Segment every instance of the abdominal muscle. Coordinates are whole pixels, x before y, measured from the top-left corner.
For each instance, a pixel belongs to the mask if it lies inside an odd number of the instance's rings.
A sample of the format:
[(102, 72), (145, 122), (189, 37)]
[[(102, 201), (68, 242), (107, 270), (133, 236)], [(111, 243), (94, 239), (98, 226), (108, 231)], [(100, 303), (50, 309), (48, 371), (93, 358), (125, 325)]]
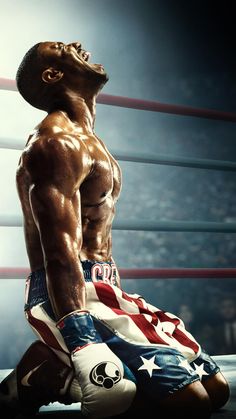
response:
[(83, 206), (81, 209), (83, 242), (80, 254), (80, 260), (111, 261), (112, 255), (112, 246), (111, 233), (112, 223), (114, 216), (114, 203), (112, 197), (108, 197), (102, 202), (97, 205), (89, 206)]

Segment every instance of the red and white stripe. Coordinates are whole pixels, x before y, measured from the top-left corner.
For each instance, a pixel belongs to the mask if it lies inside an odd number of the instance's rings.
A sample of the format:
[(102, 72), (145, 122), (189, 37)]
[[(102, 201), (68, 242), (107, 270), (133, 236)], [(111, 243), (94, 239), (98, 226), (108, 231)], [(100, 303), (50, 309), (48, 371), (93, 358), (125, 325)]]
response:
[(168, 346), (178, 350), (190, 361), (196, 358), (201, 349), (195, 339), (185, 328), (183, 321), (171, 313), (163, 311), (149, 304), (141, 297), (136, 294), (128, 294), (115, 286), (102, 282), (86, 283), (87, 295), (87, 308), (92, 315), (106, 323), (110, 328), (114, 330), (119, 337), (131, 343), (142, 345), (147, 345)]
[(70, 362), (69, 352), (67, 348), (60, 332), (56, 326), (56, 322), (47, 314), (40, 304), (35, 306), (26, 312), (26, 317), (28, 321), (35, 333), (45, 343), (50, 346), (53, 350), (63, 362), (69, 366), (71, 366), (71, 360)]
[[(86, 282), (87, 298), (87, 308), (93, 316), (102, 321), (121, 338), (128, 342), (139, 345), (163, 347), (163, 346), (178, 349), (190, 362), (198, 356), (201, 350), (199, 345), (194, 338), (185, 328), (183, 321), (176, 316), (168, 312), (165, 312), (148, 303), (139, 295), (126, 293), (117, 287), (103, 282)], [(55, 351), (62, 360), (68, 364), (70, 363), (68, 355), (68, 351), (54, 320), (49, 316), (40, 304), (27, 311), (26, 315), (28, 320), (36, 334)]]

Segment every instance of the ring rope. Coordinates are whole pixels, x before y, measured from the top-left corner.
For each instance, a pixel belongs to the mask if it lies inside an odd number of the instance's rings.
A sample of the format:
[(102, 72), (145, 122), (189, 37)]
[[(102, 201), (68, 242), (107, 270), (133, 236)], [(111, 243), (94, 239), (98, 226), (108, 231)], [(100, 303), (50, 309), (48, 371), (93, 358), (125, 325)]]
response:
[(116, 230), (146, 231), (171, 232), (197, 232), (232, 233), (236, 233), (236, 223), (216, 222), (208, 222), (202, 221), (198, 222), (192, 221), (162, 221), (136, 220), (116, 220), (113, 224), (113, 229)]
[(142, 153), (134, 153), (136, 152), (129, 153), (121, 151), (111, 151), (112, 153), (117, 160), (124, 161), (136, 162), (141, 163), (156, 164), (173, 166), (193, 168), (206, 169), (210, 170), (231, 171), (236, 172), (236, 162), (226, 161), (221, 160), (203, 159), (188, 158), (181, 156), (159, 155)]
[(3, 149), (15, 150), (22, 151), (24, 146), (24, 144), (19, 139), (5, 138), (0, 138), (0, 148)]
[[(175, 279), (179, 278), (200, 279), (206, 279), (229, 278), (236, 278), (236, 268), (156, 268), (146, 269), (142, 268), (136, 269), (130, 269), (120, 268), (119, 273), (122, 279)], [(13, 268), (9, 267), (0, 267), (0, 279), (26, 279), (30, 272), (29, 268), (23, 267), (17, 267)]]
[[(205, 169), (212, 170), (229, 171), (236, 172), (236, 162), (219, 160), (203, 159), (185, 158), (187, 157), (177, 156), (173, 157), (169, 155), (159, 155), (143, 153), (132, 152), (132, 153), (115, 150), (110, 150), (112, 154), (117, 160), (124, 161), (128, 161), (137, 163), (156, 164), (183, 167)], [(12, 150), (22, 150), (23, 146), (20, 140), (6, 139), (0, 138), (0, 148)]]
[[(114, 221), (112, 229), (117, 230), (138, 231), (142, 231), (175, 232), (197, 232), (232, 233), (236, 233), (236, 223), (207, 222), (201, 221), (202, 222), (188, 221), (162, 221), (136, 220), (118, 220), (120, 219)], [(23, 220), (22, 216), (18, 215), (0, 215), (0, 227), (23, 227)]]
[[(148, 101), (119, 96), (99, 94), (97, 102), (101, 104), (124, 107), (143, 110), (168, 113), (181, 115), (236, 122), (236, 113), (226, 112), (208, 109), (202, 109), (185, 106), (159, 103), (161, 102)], [(206, 269), (183, 268), (179, 269), (160, 268), (158, 269), (121, 269), (120, 272), (122, 277), (127, 279), (132, 278), (191, 278), (236, 278), (236, 269), (227, 268), (223, 269), (206, 268)], [(196, 222), (188, 222), (184, 221), (180, 222), (171, 221), (154, 223), (145, 221), (139, 222), (134, 221), (128, 224), (119, 221), (113, 224), (115, 229), (155, 231), (195, 231), (228, 232), (236, 232), (236, 223)], [(158, 156), (158, 162), (154, 157), (145, 156), (143, 161), (139, 155), (126, 156), (123, 154), (117, 154), (115, 158), (119, 157), (124, 160), (153, 163), (158, 164), (164, 164), (183, 165), (188, 167), (211, 168), (222, 170), (235, 170), (233, 162), (229, 162), (200, 159), (184, 159), (181, 157), (173, 158), (169, 156)], [(30, 271), (25, 268), (0, 268), (0, 278), (4, 277), (11, 278), (18, 276), (25, 278)], [(0, 89), (6, 90), (17, 91), (15, 80), (0, 78)], [(17, 226), (22, 226), (22, 222), (17, 216), (10, 217), (10, 224), (8, 224), (9, 218), (2, 216), (0, 219), (0, 225)], [(1, 225), (1, 219), (6, 223)], [(9, 148), (9, 144), (8, 146), (3, 148)]]
[[(209, 109), (197, 108), (187, 106), (170, 104), (163, 103), (159, 102), (126, 97), (100, 93), (97, 98), (97, 103), (106, 105), (123, 107), (128, 108), (157, 112), (179, 115), (196, 117), (219, 120), (231, 122), (236, 122), (236, 113), (231, 112), (227, 112)], [(4, 90), (17, 91), (16, 83), (15, 80), (4, 78), (0, 78), (0, 89)]]

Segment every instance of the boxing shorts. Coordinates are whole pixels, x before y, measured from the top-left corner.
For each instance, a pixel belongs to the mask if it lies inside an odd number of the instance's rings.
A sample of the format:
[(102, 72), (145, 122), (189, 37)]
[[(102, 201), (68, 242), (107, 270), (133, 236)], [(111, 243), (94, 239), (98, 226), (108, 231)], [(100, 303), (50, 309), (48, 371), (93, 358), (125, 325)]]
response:
[[(173, 314), (162, 310), (148, 303), (144, 298), (137, 294), (128, 294), (117, 286), (118, 270), (113, 262), (99, 262), (86, 260), (81, 262), (83, 268), (86, 287), (86, 306), (93, 318), (95, 326), (103, 340), (116, 355), (128, 366), (135, 376), (138, 388), (150, 398), (155, 400), (163, 398), (177, 390), (197, 380), (205, 380), (219, 371), (219, 367), (209, 355), (203, 351), (200, 345), (186, 329), (182, 320)], [(70, 365), (70, 359), (67, 347), (56, 325), (56, 321), (47, 291), (46, 274), (44, 268), (31, 273), (26, 281), (25, 313), (28, 321), (36, 334), (53, 349), (66, 364)]]

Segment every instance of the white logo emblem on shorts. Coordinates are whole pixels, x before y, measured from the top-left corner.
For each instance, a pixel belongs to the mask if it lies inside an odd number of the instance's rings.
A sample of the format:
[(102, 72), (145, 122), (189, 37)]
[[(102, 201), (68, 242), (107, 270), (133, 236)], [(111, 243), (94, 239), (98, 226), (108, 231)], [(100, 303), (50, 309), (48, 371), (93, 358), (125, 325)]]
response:
[(29, 383), (29, 379), (33, 373), (39, 369), (47, 360), (44, 360), (43, 362), (31, 370), (24, 376), (23, 377), (21, 380), (21, 384), (24, 386), (26, 386), (30, 387), (32, 385)]

